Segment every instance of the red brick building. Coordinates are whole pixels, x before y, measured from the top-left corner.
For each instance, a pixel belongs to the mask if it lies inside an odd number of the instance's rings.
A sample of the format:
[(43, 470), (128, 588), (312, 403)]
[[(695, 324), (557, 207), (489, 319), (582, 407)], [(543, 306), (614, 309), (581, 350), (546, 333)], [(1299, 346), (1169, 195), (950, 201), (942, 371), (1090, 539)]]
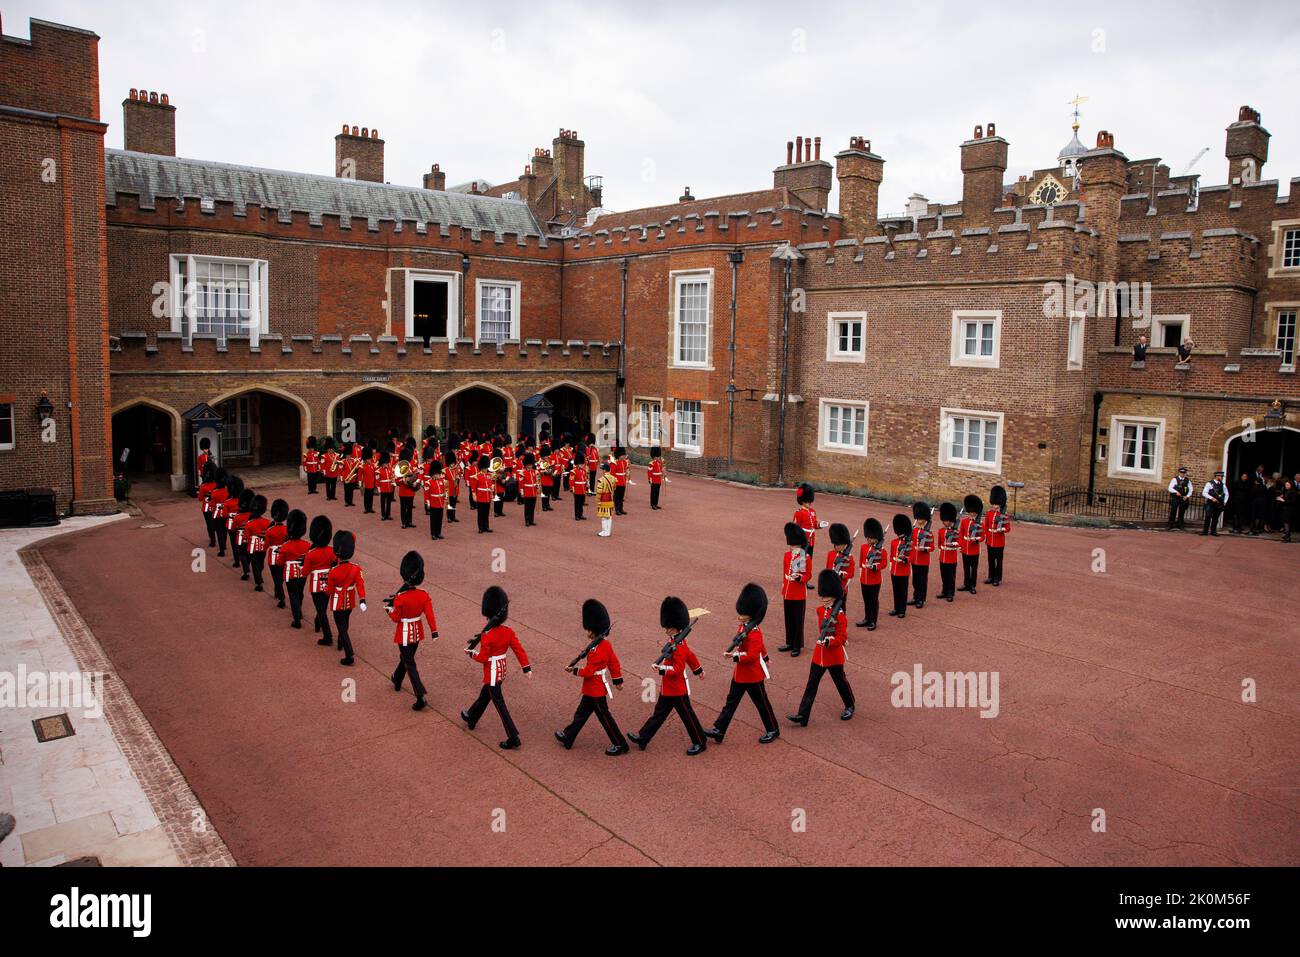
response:
[[(292, 461), (306, 435), (329, 433), (351, 418), (362, 436), (389, 429), (521, 427), (523, 402), (543, 394), (567, 426), (593, 429), (625, 412), (630, 446), (661, 436), (673, 468), (748, 473), (765, 482), (808, 480), (872, 493), (951, 495), (1003, 481), (1024, 482), (1020, 505), (1042, 510), (1074, 489), (1162, 488), (1179, 463), (1200, 479), (1224, 464), (1300, 470), (1300, 393), (1295, 384), (1295, 323), (1300, 304), (1300, 197), (1260, 178), (1270, 136), (1247, 107), (1227, 131), (1228, 184), (1208, 187), (1153, 160), (1129, 161), (1104, 131), (1090, 150), (1073, 138), (1053, 165), (1007, 184), (1008, 141), (982, 125), (957, 150), (965, 184), (959, 201), (912, 203), (908, 216), (881, 218), (876, 202), (886, 163), (860, 135), (827, 160), (819, 137), (795, 137), (768, 185), (726, 196), (616, 213), (602, 210), (602, 179), (586, 175), (585, 144), (572, 129), (533, 151), (517, 180), (450, 188), (438, 164), (414, 187), (386, 183), (379, 131), (346, 124), (335, 136), (335, 177), (178, 158), (185, 120), (165, 94), (132, 89), (122, 102), (125, 150), (103, 150), (94, 36), (35, 22), (31, 43), (5, 38), (0, 52), (0, 121), (20, 139), (20, 161), (3, 170), (5, 339), (28, 345), (0, 354), (0, 439), (7, 405), (12, 447), (0, 449), (0, 489), (51, 483), (83, 509), (107, 499), (113, 458), (184, 481), (180, 414), (203, 401), (226, 417), (222, 454), (233, 464)], [(35, 403), (44, 388), (57, 423), (71, 415), (70, 444), (42, 443)], [(34, 344), (19, 333), (54, 314), (69, 335)], [(34, 172), (46, 156), (60, 155), (69, 175), (47, 190)], [(1132, 363), (1132, 345), (1143, 331), (1153, 342), (1144, 366)], [(1175, 364), (1175, 344), (1194, 338), (1191, 362)]]

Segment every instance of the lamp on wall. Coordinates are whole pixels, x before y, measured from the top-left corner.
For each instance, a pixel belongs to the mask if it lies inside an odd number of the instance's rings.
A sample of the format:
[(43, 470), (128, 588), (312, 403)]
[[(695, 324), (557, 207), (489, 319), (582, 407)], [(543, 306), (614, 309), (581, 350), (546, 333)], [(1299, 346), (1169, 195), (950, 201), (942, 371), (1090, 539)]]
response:
[(42, 391), (36, 403), (37, 421), (42, 423), (53, 414), (54, 407), (46, 392)]
[(1264, 425), (1267, 432), (1275, 433), (1281, 431), (1285, 420), (1285, 404), (1279, 399), (1275, 399), (1271, 404), (1269, 410), (1264, 417)]
[(470, 258), (467, 254), (462, 256), (461, 264), (462, 272), (468, 272), (470, 268), (471, 262)]

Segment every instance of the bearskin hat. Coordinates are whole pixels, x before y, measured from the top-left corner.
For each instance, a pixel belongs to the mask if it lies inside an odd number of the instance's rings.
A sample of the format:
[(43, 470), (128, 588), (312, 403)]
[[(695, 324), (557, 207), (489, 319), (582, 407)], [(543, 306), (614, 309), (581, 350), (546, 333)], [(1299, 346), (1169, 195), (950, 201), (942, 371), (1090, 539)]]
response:
[(807, 483), (801, 483), (796, 490), (797, 503), (802, 504), (810, 504), (814, 501), (815, 493), (811, 485)]
[(318, 444), (317, 438), (313, 435), (309, 436), (306, 442), (306, 447), (309, 449), (316, 449)]
[(423, 557), (418, 551), (412, 550), (403, 555), (399, 568), (399, 573), (404, 583), (413, 586), (418, 586), (423, 582), (425, 571)]
[(690, 621), (688, 608), (682, 600), (675, 596), (667, 596), (661, 604), (660, 622), (662, 628), (680, 631), (687, 627)]
[(329, 546), (333, 532), (332, 523), (328, 516), (318, 515), (311, 520), (309, 538), (312, 546), (317, 548)]
[(523, 456), (523, 464), (528, 467), (534, 466), (536, 462), (536, 458), (534, 454), (530, 452), (526, 452)]
[(912, 522), (906, 514), (900, 513), (895, 515), (892, 521), (892, 528), (895, 535), (899, 537), (905, 537), (911, 534), (912, 528)]
[(331, 436), (325, 436), (323, 442), (323, 449), (328, 451), (333, 449), (335, 444), (334, 438)]
[(852, 539), (848, 527), (842, 523), (834, 523), (829, 526), (829, 537), (832, 544), (842, 547), (851, 543)]
[(430, 460), (429, 469), (431, 474), (438, 475), (443, 472), (443, 464), (440, 458), (435, 457)]
[(270, 514), (273, 521), (277, 522), (284, 522), (289, 512), (289, 507), (287, 502), (283, 499), (275, 499), (270, 506)]
[(585, 440), (586, 444), (590, 445), (595, 443), (596, 439), (594, 433), (588, 432)]
[(202, 450), (206, 450), (210, 449), (211, 445), (210, 438), (206, 436), (199, 439), (199, 448)]
[(873, 518), (869, 518), (864, 522), (863, 529), (864, 537), (869, 540), (880, 541), (884, 539), (884, 530), (880, 520)]
[(307, 531), (307, 518), (306, 513), (299, 509), (294, 509), (289, 512), (285, 520), (287, 537), (289, 539), (301, 539)]
[(485, 471), (489, 469), (491, 464), (490, 458), (486, 455), (480, 455), (477, 466), (480, 471)]
[(504, 621), (504, 616), (508, 609), (509, 599), (507, 593), (499, 586), (494, 585), (487, 588), (483, 594), (481, 604), (481, 613), (484, 618), (490, 619), (501, 616)]
[(751, 582), (745, 585), (740, 593), (735, 606), (737, 614), (745, 616), (750, 619), (756, 624), (760, 624), (764, 618), (768, 607), (768, 599), (764, 590), (760, 585)]
[(650, 450), (650, 454), (652, 458), (658, 458), (662, 456), (662, 450), (660, 446), (653, 446)]
[(609, 614), (605, 606), (599, 601), (593, 598), (585, 601), (582, 607), (582, 626), (585, 631), (599, 635), (607, 633), (611, 626)]
[(620, 458), (626, 456), (626, 449), (620, 446), (616, 446), (613, 452), (615, 458)]
[(976, 494), (968, 494), (964, 499), (963, 505), (966, 512), (973, 515), (978, 515), (982, 513), (983, 509), (983, 502)]
[(217, 488), (224, 488), (228, 487), (228, 474), (224, 468), (218, 467), (213, 474), (213, 480)]
[(989, 501), (992, 505), (999, 508), (1005, 507), (1007, 500), (1007, 493), (1005, 488), (1000, 485), (995, 485), (991, 488)]
[(251, 489), (244, 489), (238, 497), (238, 507), (240, 512), (250, 512), (255, 498), (257, 494)]
[(952, 502), (942, 502), (939, 507), (939, 513), (941, 521), (946, 522), (952, 522), (956, 521), (957, 515), (957, 508)]
[(842, 598), (844, 594), (842, 582), (839, 574), (832, 569), (823, 569), (818, 576), (817, 585), (817, 596), (836, 600)]
[(333, 535), (332, 547), (337, 559), (341, 561), (350, 561), (355, 551), (355, 536), (350, 531), (340, 530)]
[(245, 488), (243, 480), (237, 475), (229, 475), (226, 482), (226, 487), (229, 494), (228, 497), (237, 501), (239, 497), (243, 492)]
[(250, 508), (250, 511), (253, 517), (260, 517), (267, 511), (268, 503), (266, 496), (258, 494), (253, 497)]
[(792, 547), (807, 547), (807, 537), (802, 528), (796, 522), (787, 522), (784, 527), (784, 531), (786, 543)]
[(579, 444), (575, 446), (574, 451), (575, 458), (580, 459), (585, 459), (586, 451), (586, 446), (580, 442)]
[(917, 501), (912, 504), (912, 514), (915, 521), (927, 521), (931, 518), (932, 512), (931, 507), (926, 503), (922, 501)]

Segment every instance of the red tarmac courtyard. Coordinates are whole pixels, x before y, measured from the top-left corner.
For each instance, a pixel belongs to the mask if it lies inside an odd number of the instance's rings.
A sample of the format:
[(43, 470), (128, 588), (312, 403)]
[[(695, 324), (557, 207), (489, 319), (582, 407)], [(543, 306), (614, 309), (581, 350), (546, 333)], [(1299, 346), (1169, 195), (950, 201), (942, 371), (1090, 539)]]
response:
[[(37, 546), (233, 855), (243, 865), (771, 865), (1295, 865), (1300, 862), (1300, 695), (1296, 688), (1299, 546), (1226, 537), (1017, 524), (1008, 544), (1005, 585), (882, 621), (876, 633), (850, 627), (848, 674), (857, 696), (857, 715), (841, 723), (835, 688), (824, 680), (809, 728), (787, 724), (807, 676), (809, 657), (780, 656), (782, 526), (794, 510), (794, 494), (673, 475), (661, 512), (649, 511), (643, 474), (609, 540), (597, 539), (598, 521), (574, 523), (568, 496), (528, 530), (515, 506), (490, 537), (476, 534), (468, 508), (445, 542), (431, 542), (418, 508), (415, 531), (287, 486), (272, 493), (357, 533), (370, 610), (352, 615), (358, 666), (345, 669), (308, 627), (295, 631), (268, 591), (259, 595), (209, 549), (206, 573), (193, 572), (191, 550), (206, 543), (196, 502), (175, 495), (143, 502), (144, 514)], [(771, 658), (770, 696), (783, 724), (779, 741), (760, 747), (757, 714), (745, 700), (724, 744), (688, 759), (684, 729), (672, 716), (647, 751), (609, 758), (598, 722), (590, 721), (571, 752), (551, 738), (577, 705), (579, 682), (562, 669), (585, 644), (579, 623), (581, 601), (596, 596), (608, 606), (627, 682), (610, 706), (624, 731), (637, 729), (652, 709), (640, 687), (663, 640), (657, 608), (669, 592), (710, 610), (689, 639), (708, 672), (692, 684), (695, 707), (707, 727), (723, 701), (731, 669), (720, 657), (735, 628), (735, 596), (749, 579), (763, 584), (772, 600), (764, 630)], [(472, 733), (457, 716), (479, 691), (480, 669), (461, 650), (482, 624), (478, 598), (490, 583), (511, 593), (511, 622), (534, 663), (531, 681), (512, 664), (504, 690), (524, 741), (520, 751), (500, 751), (501, 727), (491, 707)], [(398, 658), (381, 600), (398, 586), (397, 565), (408, 548), (421, 549), (442, 637), (418, 654), (431, 707), (417, 714), (387, 680)], [(895, 708), (891, 675), (924, 671), (997, 673), (997, 717), (982, 718), (977, 708)], [(869, 514), (887, 522), (897, 508), (848, 497), (818, 495), (818, 517), (859, 528)], [(847, 606), (850, 623), (862, 616), (856, 585)], [(825, 559), (825, 533), (818, 538), (817, 568)]]

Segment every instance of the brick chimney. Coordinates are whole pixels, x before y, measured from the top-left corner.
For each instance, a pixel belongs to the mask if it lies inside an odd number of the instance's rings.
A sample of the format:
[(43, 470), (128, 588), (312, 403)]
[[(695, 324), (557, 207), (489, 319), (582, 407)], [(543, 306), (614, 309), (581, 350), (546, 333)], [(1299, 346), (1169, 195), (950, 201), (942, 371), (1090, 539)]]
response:
[(372, 182), (384, 183), (384, 141), (378, 138), (378, 131), (363, 127), (344, 125), (341, 133), (336, 135), (336, 177)]
[(1098, 273), (1105, 280), (1117, 275), (1118, 245), (1115, 240), (1118, 235), (1122, 196), (1127, 192), (1127, 156), (1115, 149), (1113, 134), (1103, 130), (1098, 132), (1096, 148), (1078, 157), (1078, 165), (1085, 226), (1098, 232), (1104, 238), (1099, 247)]
[(695, 200), (695, 198), (691, 192), (690, 187), (686, 186), (683, 191), (683, 193), (679, 198), (679, 202), (685, 203), (686, 202), (691, 202)]
[(1229, 162), (1228, 183), (1232, 184), (1239, 178), (1244, 186), (1262, 180), (1262, 167), (1267, 160), (1270, 134), (1260, 125), (1260, 113), (1249, 106), (1240, 107), (1238, 121), (1227, 127), (1225, 155)]
[(556, 183), (557, 216), (562, 217), (585, 214), (589, 207), (585, 187), (585, 143), (579, 139), (575, 131), (562, 129), (553, 141), (554, 172)]
[(132, 88), (123, 103), (124, 133), (124, 146), (126, 150), (158, 155), (175, 156), (175, 106), (171, 105), (167, 94)]
[(431, 171), (423, 175), (423, 187), (428, 190), (444, 191), (446, 179), (445, 172), (441, 171), (439, 164), (436, 163), (431, 166)]
[(855, 238), (878, 235), (878, 190), (883, 178), (883, 159), (871, 152), (871, 142), (860, 136), (850, 137), (849, 148), (835, 155), (837, 180), (839, 184), (839, 211), (846, 235)]
[(961, 167), (963, 174), (963, 194), (962, 205), (963, 223), (970, 226), (986, 225), (991, 221), (993, 210), (999, 207), (1003, 198), (1003, 181), (1007, 166), (1008, 144), (1006, 140), (996, 135), (995, 124), (989, 123), (986, 130), (982, 125), (975, 125), (972, 139), (961, 144)]
[(787, 159), (785, 164), (774, 169), (774, 188), (786, 187), (809, 208), (826, 211), (833, 180), (832, 165), (820, 158), (821, 138), (799, 136), (793, 141), (787, 142)]

